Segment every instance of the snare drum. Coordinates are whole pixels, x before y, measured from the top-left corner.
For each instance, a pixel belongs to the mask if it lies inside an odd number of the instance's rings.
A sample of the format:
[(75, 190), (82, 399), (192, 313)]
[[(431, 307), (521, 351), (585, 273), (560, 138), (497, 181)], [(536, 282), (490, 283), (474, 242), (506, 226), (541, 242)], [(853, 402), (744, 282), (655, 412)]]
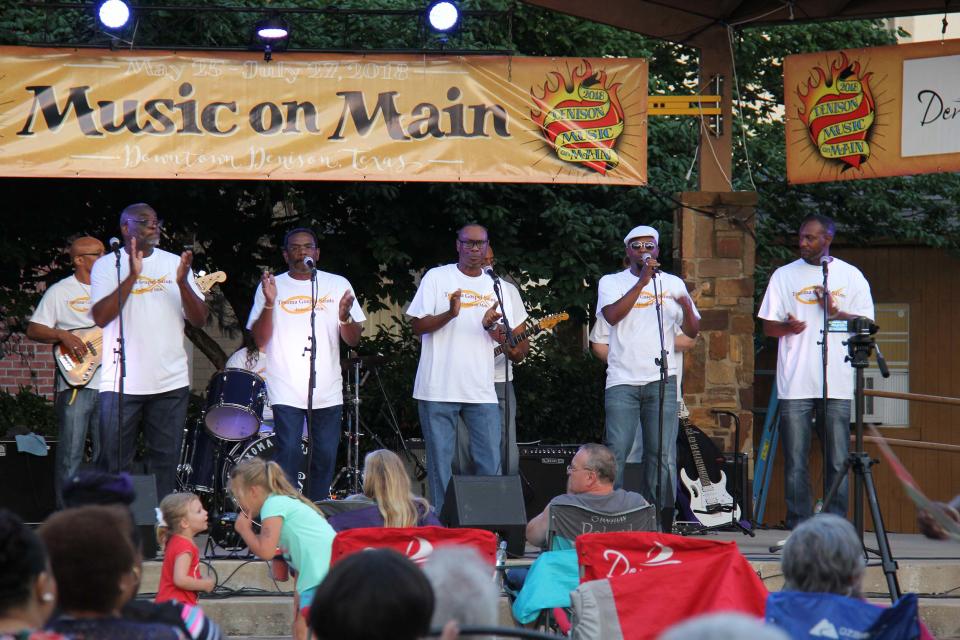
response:
[(210, 432), (221, 439), (232, 441), (243, 441), (257, 434), (260, 427), (265, 399), (265, 382), (258, 374), (242, 369), (228, 368), (215, 374), (209, 382), (206, 393), (205, 425)]

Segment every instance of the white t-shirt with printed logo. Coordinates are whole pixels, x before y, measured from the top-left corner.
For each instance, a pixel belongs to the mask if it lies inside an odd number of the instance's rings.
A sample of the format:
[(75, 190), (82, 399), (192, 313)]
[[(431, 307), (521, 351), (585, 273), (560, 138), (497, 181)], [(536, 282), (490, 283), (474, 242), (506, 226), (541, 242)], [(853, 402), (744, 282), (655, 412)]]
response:
[[(462, 273), (455, 263), (429, 269), (423, 278), (405, 315), (417, 318), (441, 314), (449, 309), (449, 296), (459, 288), (462, 292), (460, 314), (438, 330), (421, 336), (421, 354), (413, 392), (414, 399), (429, 401), (472, 403), (497, 403), (494, 381), (494, 348), (498, 345), (483, 328), (482, 319), (487, 310), (497, 303), (492, 279), (485, 274), (473, 277)], [(504, 301), (511, 326), (516, 326), (522, 307), (518, 310), (507, 295)]]
[[(122, 310), (126, 353), (126, 376), (124, 380), (124, 393), (134, 395), (145, 395), (162, 393), (190, 385), (187, 352), (185, 346), (183, 305), (176, 277), (180, 256), (155, 248), (151, 254), (143, 259), (142, 271), (125, 302)], [(119, 319), (115, 318), (103, 330), (103, 349), (101, 391), (117, 391), (119, 365), (114, 352), (119, 334)], [(114, 254), (107, 254), (96, 261), (91, 273), (91, 297), (94, 304), (110, 295), (116, 295), (117, 281)], [(124, 247), (120, 249), (120, 280), (125, 279), (129, 273), (129, 257)], [(190, 272), (188, 282), (200, 299), (205, 298)]]
[[(507, 307), (518, 311), (507, 316), (512, 330), (516, 330), (517, 326), (527, 320), (528, 316), (518, 290), (513, 284), (501, 279), (502, 293), (505, 299), (505, 305), (509, 306)], [(499, 383), (503, 383), (507, 381), (507, 377), (505, 371), (504, 362), (508, 360), (505, 353), (502, 353), (495, 357), (494, 368), (494, 382)], [(513, 380), (512, 371), (513, 363), (509, 362), (509, 379)]]
[[(70, 330), (93, 327), (95, 323), (92, 317), (91, 286), (80, 282), (74, 274), (50, 286), (44, 294), (29, 321), (53, 329)], [(100, 382), (100, 370), (98, 367), (86, 388), (98, 390)], [(58, 374), (57, 379), (57, 389), (62, 390), (70, 387)]]
[[(660, 370), (654, 360), (660, 356), (660, 342), (653, 279), (642, 290), (634, 306), (619, 323), (610, 327), (606, 388), (622, 384), (641, 385), (660, 380)], [(673, 275), (661, 272), (656, 277), (662, 300), (664, 343), (667, 352), (668, 375), (677, 375), (677, 361), (674, 349), (674, 339), (683, 322), (683, 311), (676, 299), (680, 297), (689, 297), (686, 287), (681, 279)], [(602, 318), (602, 309), (623, 297), (637, 282), (638, 278), (626, 269), (620, 272), (602, 277), (598, 287), (597, 317)], [(693, 306), (694, 312), (699, 319), (697, 308)]]
[[(779, 337), (777, 371), (778, 398), (783, 399), (822, 398), (822, 348), (820, 344), (823, 326), (823, 310), (816, 297), (815, 289), (823, 285), (823, 273), (820, 265), (811, 265), (800, 258), (793, 262), (777, 269), (770, 278), (758, 315), (761, 319), (784, 323), (789, 314), (808, 324), (803, 332)], [(861, 272), (855, 267), (835, 257), (829, 265), (828, 285), (840, 311), (854, 315), (875, 318), (874, 307), (869, 285)], [(854, 369), (844, 359), (848, 349), (842, 343), (848, 339), (847, 333), (829, 333), (828, 350), (828, 397), (832, 399), (852, 399), (854, 386)]]
[[(296, 280), (288, 272), (275, 277), (277, 296), (274, 309), (266, 311), (262, 285), (258, 286), (247, 324), (249, 330), (264, 311), (273, 313), (273, 332), (267, 345), (265, 365), (269, 375), (267, 390), (270, 404), (306, 409), (309, 377), (309, 352), (310, 322), (311, 280)], [(312, 406), (316, 409), (343, 404), (340, 350), (339, 304), (344, 292), (354, 290), (345, 277), (318, 270), (315, 326), (317, 342), (316, 370), (316, 386), (313, 391)], [(357, 300), (353, 302), (349, 316), (356, 322), (362, 322), (366, 319)]]

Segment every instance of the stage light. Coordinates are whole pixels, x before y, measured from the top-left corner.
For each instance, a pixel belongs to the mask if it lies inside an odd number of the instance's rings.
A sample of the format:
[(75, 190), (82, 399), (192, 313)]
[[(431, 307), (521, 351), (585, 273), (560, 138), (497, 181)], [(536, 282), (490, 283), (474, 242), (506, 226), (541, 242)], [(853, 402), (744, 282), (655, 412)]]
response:
[(123, 28), (128, 23), (131, 14), (129, 6), (122, 0), (106, 0), (97, 7), (97, 16), (102, 25), (107, 29), (116, 30)]
[(256, 25), (256, 32), (258, 37), (263, 40), (272, 42), (286, 38), (289, 36), (287, 25), (281, 18), (275, 16), (260, 22)]
[(255, 47), (264, 50), (264, 62), (271, 62), (273, 52), (285, 51), (289, 43), (289, 29), (287, 23), (276, 13), (269, 18), (258, 22), (254, 26), (253, 35), (255, 42)]
[(434, 30), (440, 32), (447, 32), (452, 30), (458, 25), (460, 17), (459, 9), (456, 3), (450, 0), (435, 0), (428, 6), (426, 11), (429, 25)]

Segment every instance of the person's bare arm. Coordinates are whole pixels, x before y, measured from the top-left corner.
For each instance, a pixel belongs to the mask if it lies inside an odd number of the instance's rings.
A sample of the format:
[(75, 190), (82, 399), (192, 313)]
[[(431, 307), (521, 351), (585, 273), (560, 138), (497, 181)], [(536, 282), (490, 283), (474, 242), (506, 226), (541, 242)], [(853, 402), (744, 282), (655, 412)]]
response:
[(84, 356), (87, 352), (86, 344), (78, 337), (68, 331), (61, 329), (56, 329), (37, 323), (29, 322), (26, 332), (27, 337), (34, 341), (46, 344), (62, 344), (62, 349), (66, 352), (71, 353), (75, 356), (80, 357)]
[(96, 325), (102, 328), (114, 320), (119, 314), (120, 306), (125, 303), (142, 270), (143, 253), (137, 249), (137, 243), (135, 237), (131, 242), (129, 258), (129, 274), (119, 285), (120, 300), (118, 304), (116, 289), (93, 305), (91, 312)]
[(201, 327), (205, 325), (209, 312), (204, 300), (195, 292), (188, 279), (192, 277), (191, 268), (193, 256), (193, 252), (188, 250), (181, 254), (180, 263), (177, 270), (176, 279), (181, 296), (181, 302), (186, 320), (194, 327)]
[(188, 551), (178, 555), (174, 560), (173, 581), (174, 585), (179, 588), (188, 591), (199, 591), (210, 592), (216, 587), (214, 578), (195, 578), (189, 575), (189, 571), (191, 562), (191, 555)]
[(768, 337), (779, 338), (785, 336), (799, 334), (806, 328), (806, 323), (795, 318), (792, 314), (788, 314), (788, 320), (781, 322), (764, 319), (763, 324), (764, 334)]
[(526, 531), (526, 539), (531, 544), (543, 548), (546, 544), (548, 525), (549, 519), (548, 514), (549, 506), (527, 524)]
[(415, 335), (420, 336), (439, 330), (456, 317), (458, 316), (461, 306), (461, 298), (462, 290), (458, 289), (450, 295), (450, 304), (449, 309), (440, 314), (434, 315), (429, 315), (419, 318), (411, 318), (411, 324), (412, 328)]
[(261, 288), (265, 301), (265, 305), (260, 314), (251, 327), (251, 332), (259, 350), (265, 351), (273, 333), (273, 310), (276, 301), (277, 291), (274, 275), (268, 272), (263, 272), (261, 279)]
[(355, 298), (350, 291), (346, 291), (340, 301), (338, 309), (339, 313), (340, 328), (339, 328), (341, 339), (350, 346), (354, 347), (359, 343), (363, 328), (362, 324), (353, 321), (350, 315), (350, 310)]
[(644, 286), (649, 283), (659, 263), (655, 260), (651, 258), (644, 265), (636, 283), (618, 300), (610, 304), (603, 307), (601, 311), (607, 322), (612, 326), (620, 322), (629, 312), (637, 300)]
[(234, 527), (243, 539), (251, 553), (264, 560), (269, 560), (275, 558), (284, 519), (278, 516), (267, 518), (262, 521), (261, 530), (259, 535), (252, 531), (252, 522), (245, 513), (239, 513)]

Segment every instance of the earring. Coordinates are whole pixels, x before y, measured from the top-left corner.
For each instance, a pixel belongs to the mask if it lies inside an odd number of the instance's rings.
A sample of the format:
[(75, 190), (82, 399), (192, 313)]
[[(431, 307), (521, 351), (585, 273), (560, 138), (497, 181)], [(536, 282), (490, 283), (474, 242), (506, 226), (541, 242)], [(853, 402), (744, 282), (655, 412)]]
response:
[(43, 602), (51, 602), (55, 599), (53, 593), (47, 592), (46, 592), (42, 594), (41, 598)]

